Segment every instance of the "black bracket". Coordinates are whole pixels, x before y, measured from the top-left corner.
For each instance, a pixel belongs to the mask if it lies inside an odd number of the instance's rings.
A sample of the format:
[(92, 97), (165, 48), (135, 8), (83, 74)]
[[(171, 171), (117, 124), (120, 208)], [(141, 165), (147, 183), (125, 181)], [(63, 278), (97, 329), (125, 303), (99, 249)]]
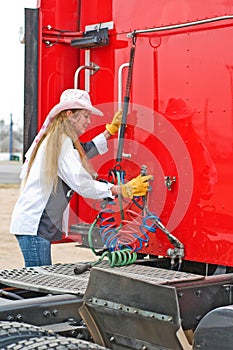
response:
[(71, 46), (74, 46), (81, 49), (86, 49), (104, 46), (107, 46), (109, 43), (108, 28), (105, 28), (101, 29), (88, 31), (84, 33), (82, 38), (78, 38), (71, 41)]

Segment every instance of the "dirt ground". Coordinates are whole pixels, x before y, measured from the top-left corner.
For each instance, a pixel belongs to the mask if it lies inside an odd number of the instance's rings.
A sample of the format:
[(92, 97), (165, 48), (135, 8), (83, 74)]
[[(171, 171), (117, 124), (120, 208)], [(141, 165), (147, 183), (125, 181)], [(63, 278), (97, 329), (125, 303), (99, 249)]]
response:
[[(18, 268), (24, 267), (23, 259), (15, 236), (10, 234), (9, 230), (11, 215), (14, 205), (18, 197), (19, 191), (19, 185), (0, 185), (0, 254), (0, 270)], [(77, 247), (77, 243), (66, 243), (62, 244), (58, 244), (52, 245), (52, 255), (53, 263), (74, 263), (80, 261), (89, 261), (96, 260), (96, 258), (90, 249), (83, 248)]]

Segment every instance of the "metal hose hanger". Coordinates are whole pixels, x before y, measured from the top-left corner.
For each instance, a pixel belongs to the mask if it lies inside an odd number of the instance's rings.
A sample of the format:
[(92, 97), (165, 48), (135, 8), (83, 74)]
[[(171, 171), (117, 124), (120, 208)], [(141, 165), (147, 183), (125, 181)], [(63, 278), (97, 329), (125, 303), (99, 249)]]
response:
[(122, 121), (120, 129), (119, 136), (118, 146), (117, 155), (116, 159), (117, 163), (120, 163), (122, 159), (123, 146), (124, 142), (125, 131), (127, 119), (128, 110), (130, 98), (130, 94), (132, 82), (132, 78), (133, 68), (135, 53), (135, 44), (136, 44), (135, 40), (135, 36), (132, 37), (132, 42), (133, 44), (130, 50), (130, 56), (128, 72), (126, 87), (124, 99), (122, 115)]

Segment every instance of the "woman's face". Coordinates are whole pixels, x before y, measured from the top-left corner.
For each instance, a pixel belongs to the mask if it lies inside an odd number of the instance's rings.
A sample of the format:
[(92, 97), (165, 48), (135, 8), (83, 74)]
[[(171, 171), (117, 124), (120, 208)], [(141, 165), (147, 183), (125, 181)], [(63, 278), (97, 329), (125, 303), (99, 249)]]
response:
[(87, 110), (83, 109), (84, 110), (79, 110), (73, 114), (69, 117), (71, 123), (77, 135), (80, 135), (84, 133), (88, 127), (91, 122), (90, 118), (91, 114), (91, 112)]

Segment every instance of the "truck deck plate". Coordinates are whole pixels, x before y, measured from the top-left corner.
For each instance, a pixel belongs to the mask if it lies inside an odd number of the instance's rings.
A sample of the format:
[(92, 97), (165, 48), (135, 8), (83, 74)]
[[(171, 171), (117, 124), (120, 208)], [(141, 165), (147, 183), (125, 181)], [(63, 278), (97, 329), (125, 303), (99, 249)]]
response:
[[(83, 296), (86, 290), (90, 275), (90, 271), (87, 271), (79, 275), (74, 275), (74, 268), (83, 264), (83, 263), (72, 264), (56, 264), (49, 266), (25, 268), (0, 271), (0, 283), (9, 286), (27, 290), (45, 293), (60, 294), (68, 293)], [(110, 270), (112, 274), (120, 274), (129, 278), (142, 280), (155, 284), (167, 284), (172, 285), (173, 283), (180, 282), (203, 279), (203, 276), (187, 273), (140, 265), (141, 264), (136, 264), (120, 267), (116, 267), (112, 268), (107, 261), (103, 261), (96, 266), (101, 269)]]

